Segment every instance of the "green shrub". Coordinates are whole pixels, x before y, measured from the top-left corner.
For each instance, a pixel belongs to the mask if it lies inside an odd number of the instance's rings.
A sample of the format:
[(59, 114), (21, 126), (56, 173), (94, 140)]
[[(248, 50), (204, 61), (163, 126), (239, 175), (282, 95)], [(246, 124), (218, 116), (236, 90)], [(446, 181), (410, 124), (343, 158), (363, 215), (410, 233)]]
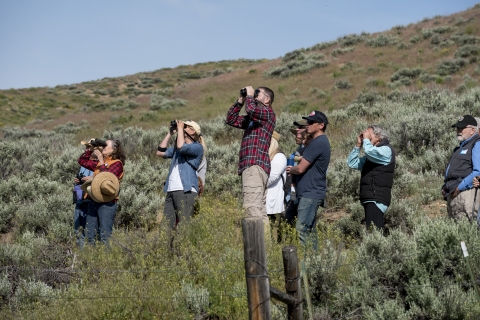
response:
[(390, 78), (391, 82), (394, 82), (399, 81), (403, 83), (403, 81), (417, 78), (423, 71), (421, 68), (407, 69), (409, 68), (402, 68), (394, 73)]
[(165, 110), (174, 109), (174, 108), (186, 106), (187, 102), (188, 101), (177, 98), (173, 100), (168, 99), (163, 96), (164, 95), (158, 94), (153, 94), (150, 98), (150, 110), (156, 111), (157, 110)]
[(428, 83), (436, 80), (437, 78), (437, 76), (436, 75), (432, 75), (425, 73), (421, 73), (419, 77), (419, 80), (424, 83)]
[(386, 86), (385, 81), (381, 80), (382, 79), (372, 78), (371, 77), (367, 79), (367, 85), (373, 87), (384, 87)]
[(433, 35), (436, 34), (443, 34), (451, 32), (454, 29), (450, 26), (441, 26), (431, 29), (425, 28), (427, 29), (422, 29), (422, 35), (424, 39), (429, 38)]
[(305, 58), (304, 51), (305, 53), (305, 49), (300, 49), (290, 52), (285, 54), (285, 55), (282, 59), (283, 62), (287, 62), (295, 60), (301, 60)]
[(384, 97), (380, 94), (373, 92), (362, 92), (358, 94), (356, 98), (356, 101), (363, 104), (368, 104), (372, 105), (373, 103), (377, 101), (381, 101), (383, 98)]
[(338, 80), (337, 82), (336, 80), (335, 87), (338, 89), (347, 90), (354, 86), (347, 80)]
[(322, 54), (305, 54), (303, 49), (301, 50), (296, 50), (285, 55), (283, 59), (284, 64), (280, 66), (273, 67), (264, 72), (264, 76), (268, 78), (271, 77), (278, 77), (285, 78), (293, 75), (306, 73), (313, 69), (327, 66), (330, 62), (327, 60), (322, 60), (325, 56)]
[(344, 48), (337, 48), (332, 51), (332, 56), (336, 57), (345, 53), (354, 51), (355, 49), (355, 47), (346, 47)]
[(465, 45), (461, 47), (455, 52), (455, 58), (465, 58), (473, 56), (477, 56), (479, 53), (480, 49), (478, 46), (474, 45)]
[(459, 58), (459, 59), (446, 60), (441, 62), (437, 65), (437, 70), (436, 70), (439, 75), (443, 76), (456, 73), (457, 72), (464, 66), (467, 64), (467, 61), (464, 59)]
[(473, 35), (463, 34), (455, 34), (451, 36), (451, 40), (452, 40), (460, 46), (469, 45), (474, 45), (478, 43), (480, 39), (479, 37)]
[(471, 17), (468, 19), (466, 19), (462, 17), (459, 17), (455, 19), (455, 26), (458, 26), (469, 23), (470, 22), (474, 19)]
[(315, 45), (311, 47), (306, 49), (307, 51), (316, 50), (322, 50), (330, 47), (338, 43), (337, 39), (332, 41), (328, 42), (322, 42)]
[(374, 38), (369, 38), (365, 40), (365, 45), (369, 47), (379, 47), (390, 46), (394, 45), (398, 43), (399, 39), (397, 36), (388, 35), (380, 34), (380, 35)]
[(420, 41), (420, 37), (417, 35), (415, 35), (413, 36), (409, 39), (410, 44), (411, 43), (418, 43)]
[(337, 39), (338, 43), (343, 47), (350, 47), (362, 42), (366, 39), (366, 34), (364, 34), (362, 33), (361, 35), (353, 34), (346, 35)]

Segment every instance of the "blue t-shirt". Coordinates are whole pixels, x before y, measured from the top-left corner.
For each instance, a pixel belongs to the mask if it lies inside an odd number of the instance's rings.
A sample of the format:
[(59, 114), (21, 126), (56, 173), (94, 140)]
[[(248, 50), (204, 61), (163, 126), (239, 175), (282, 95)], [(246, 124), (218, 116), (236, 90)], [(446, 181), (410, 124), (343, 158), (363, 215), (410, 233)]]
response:
[(310, 164), (307, 170), (303, 174), (295, 176), (296, 188), (296, 193), (298, 198), (325, 199), (327, 189), (326, 180), (327, 170), (330, 159), (330, 144), (326, 135), (321, 135), (310, 142), (310, 143), (305, 149), (303, 153), (303, 159), (307, 160)]

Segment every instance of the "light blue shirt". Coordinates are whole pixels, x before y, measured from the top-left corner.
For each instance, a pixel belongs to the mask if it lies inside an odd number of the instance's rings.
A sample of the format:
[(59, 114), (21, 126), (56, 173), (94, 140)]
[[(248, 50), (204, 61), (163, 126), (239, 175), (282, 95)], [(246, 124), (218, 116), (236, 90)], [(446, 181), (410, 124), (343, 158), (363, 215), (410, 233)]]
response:
[[(164, 159), (173, 158), (169, 170), (169, 177), (171, 173), (177, 159), (178, 161), (178, 167), (181, 181), (183, 186), (184, 192), (189, 192), (194, 188), (198, 191), (198, 180), (196, 172), (201, 163), (203, 155), (203, 148), (201, 144), (197, 142), (185, 144), (179, 149), (171, 147), (166, 150), (163, 156)], [(164, 188), (164, 192), (167, 193), (168, 187), (169, 179), (167, 178)]]
[[(479, 145), (480, 141), (475, 143), (474, 148), (473, 146), (471, 154), (472, 160), (472, 164), (473, 168), (471, 173), (466, 177), (462, 180), (458, 186), (458, 190), (461, 191), (467, 190), (473, 188), (473, 178), (480, 175), (480, 149)], [(474, 134), (473, 136), (466, 140), (460, 143), (460, 147), (462, 147), (472, 139), (477, 138), (478, 134)], [(450, 169), (450, 164), (448, 164), (445, 175), (447, 178), (449, 167)]]
[(92, 171), (81, 166), (79, 172), (79, 174), (83, 174), (85, 176), (91, 176), (93, 175), (93, 171)]
[[(365, 163), (367, 159), (372, 162), (383, 165), (387, 165), (391, 162), (392, 152), (391, 148), (387, 146), (383, 146), (377, 147), (373, 145), (369, 139), (363, 139), (363, 147), (365, 155), (362, 157), (360, 157), (360, 148), (354, 147), (348, 157), (347, 163), (350, 168), (358, 170), (362, 170)], [(362, 202), (362, 204), (369, 202), (374, 202), (379, 209), (380, 209), (384, 214), (389, 207), (380, 202), (371, 200), (367, 200)]]

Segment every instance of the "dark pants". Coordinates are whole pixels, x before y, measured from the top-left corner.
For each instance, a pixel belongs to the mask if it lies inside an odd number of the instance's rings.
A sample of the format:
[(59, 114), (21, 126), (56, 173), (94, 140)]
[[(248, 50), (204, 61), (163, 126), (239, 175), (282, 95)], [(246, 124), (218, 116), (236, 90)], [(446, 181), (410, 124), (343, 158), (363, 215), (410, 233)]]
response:
[(363, 203), (365, 213), (366, 227), (368, 229), (369, 229), (371, 224), (372, 224), (379, 229), (383, 229), (384, 227), (384, 214), (377, 206), (374, 202), (368, 202), (364, 204)]
[(74, 217), (74, 230), (76, 238), (76, 242), (77, 246), (81, 247), (84, 245), (85, 233), (86, 218), (88, 210), (88, 206), (89, 202), (88, 200), (84, 200), (77, 202), (75, 206)]
[(111, 236), (113, 228), (115, 215), (116, 215), (117, 203), (114, 201), (103, 203), (98, 203), (94, 201), (90, 201), (87, 215), (86, 220), (86, 236), (89, 243), (94, 245), (97, 235), (97, 230), (98, 228), (99, 238), (103, 243), (108, 245), (108, 241)]
[(184, 192), (182, 190), (176, 191), (168, 192), (165, 200), (164, 209), (164, 217), (172, 230), (175, 228), (179, 222), (183, 221), (187, 221), (193, 216), (195, 200), (198, 194), (195, 192)]
[(268, 216), (270, 227), (271, 232), (272, 240), (280, 243), (282, 240), (282, 221), (284, 221), (285, 220), (284, 213), (280, 213), (276, 214), (268, 214)]

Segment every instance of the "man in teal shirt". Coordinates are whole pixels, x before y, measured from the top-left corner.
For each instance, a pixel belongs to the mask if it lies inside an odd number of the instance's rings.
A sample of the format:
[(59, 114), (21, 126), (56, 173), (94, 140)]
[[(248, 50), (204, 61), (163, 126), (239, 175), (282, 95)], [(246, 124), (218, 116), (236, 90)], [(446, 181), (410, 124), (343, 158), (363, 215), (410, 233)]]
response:
[[(386, 132), (380, 127), (376, 125), (371, 125), (357, 136), (357, 141), (356, 145), (348, 157), (348, 166), (353, 169), (361, 170), (360, 189), (360, 201), (364, 207), (365, 213), (366, 227), (369, 228), (372, 223), (379, 229), (383, 229), (384, 225), (384, 214), (391, 202), (391, 191), (393, 183), (393, 177), (395, 165), (395, 152), (393, 148), (390, 144)], [(365, 156), (360, 157), (360, 150), (363, 146)]]

